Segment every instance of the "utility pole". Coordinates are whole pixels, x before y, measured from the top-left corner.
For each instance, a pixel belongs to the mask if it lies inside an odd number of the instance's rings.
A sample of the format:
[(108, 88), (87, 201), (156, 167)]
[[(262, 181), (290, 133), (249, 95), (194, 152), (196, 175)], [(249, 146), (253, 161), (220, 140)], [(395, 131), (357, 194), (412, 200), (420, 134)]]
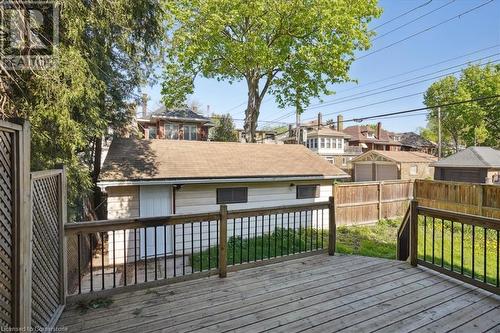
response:
[(442, 147), (441, 127), (441, 108), (439, 107), (437, 108), (438, 114), (438, 159), (441, 159), (442, 155), (442, 150), (441, 145)]

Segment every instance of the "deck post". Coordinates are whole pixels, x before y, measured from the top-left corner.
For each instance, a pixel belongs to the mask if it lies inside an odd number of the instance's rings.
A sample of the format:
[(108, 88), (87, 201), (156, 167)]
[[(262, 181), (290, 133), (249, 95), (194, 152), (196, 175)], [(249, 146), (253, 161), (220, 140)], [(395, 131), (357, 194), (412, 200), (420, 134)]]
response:
[(331, 196), (329, 199), (329, 237), (328, 252), (331, 257), (335, 254), (336, 236), (336, 223), (335, 202), (335, 197)]
[(418, 237), (418, 200), (413, 199), (410, 204), (410, 264), (413, 266), (417, 266), (417, 259)]
[(219, 240), (219, 277), (224, 279), (227, 275), (227, 205), (220, 205), (220, 217)]
[(67, 170), (65, 166), (61, 166), (62, 171), (59, 177), (59, 185), (60, 189), (58, 198), (59, 204), (59, 248), (60, 272), (60, 305), (66, 304), (67, 288), (67, 238), (64, 231), (64, 226), (67, 222)]

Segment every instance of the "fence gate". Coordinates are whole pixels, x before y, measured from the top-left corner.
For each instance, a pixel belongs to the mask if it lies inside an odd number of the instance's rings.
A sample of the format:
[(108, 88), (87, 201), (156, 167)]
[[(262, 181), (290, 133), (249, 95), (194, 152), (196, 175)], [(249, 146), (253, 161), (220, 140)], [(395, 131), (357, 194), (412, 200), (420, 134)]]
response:
[(29, 180), (30, 148), (29, 141), (30, 131), (28, 122), (22, 125), (0, 120), (0, 327), (2, 331), (12, 327), (28, 327), (30, 320), (29, 306), (26, 305), (30, 300), (30, 268), (29, 264), (31, 251), (30, 246), (30, 218)]

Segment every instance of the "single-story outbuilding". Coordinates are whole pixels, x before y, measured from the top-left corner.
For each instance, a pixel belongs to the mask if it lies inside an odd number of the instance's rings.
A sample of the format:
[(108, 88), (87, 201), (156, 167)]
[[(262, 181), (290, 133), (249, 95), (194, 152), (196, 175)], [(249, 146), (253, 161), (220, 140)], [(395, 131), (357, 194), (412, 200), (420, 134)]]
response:
[(434, 156), (420, 152), (394, 151), (387, 151), (371, 150), (357, 157), (351, 161), (353, 168), (353, 177), (355, 182), (366, 181), (374, 181), (403, 179), (433, 178), (433, 169), (430, 164), (438, 159)]
[(434, 179), (439, 180), (462, 182), (481, 183), (500, 184), (500, 151), (489, 147), (470, 147), (432, 164), (435, 169)]
[[(174, 214), (189, 214), (218, 211), (221, 204), (227, 204), (229, 210), (271, 207), (329, 201), (334, 180), (348, 178), (347, 174), (302, 145), (269, 145), (194, 141), (144, 140), (118, 138), (113, 140), (103, 166), (98, 185), (107, 195), (107, 219), (162, 216)], [(109, 244), (116, 244), (118, 253), (120, 244), (141, 244), (141, 258), (153, 253), (153, 247), (154, 230), (147, 230), (147, 237), (142, 229), (137, 243), (135, 234), (117, 235), (116, 242), (110, 241)], [(171, 253), (174, 234), (172, 226), (168, 226), (166, 231), (157, 227), (157, 244), (161, 245), (156, 254)], [(228, 221), (228, 234), (233, 235), (233, 225), (237, 232), (243, 227), (239, 224), (251, 223), (256, 221)], [(326, 211), (323, 217), (327, 228), (328, 218)], [(199, 239), (195, 239), (194, 248), (199, 248)], [(265, 219), (259, 219), (258, 223), (268, 225)], [(177, 232), (175, 242), (177, 243), (181, 233)], [(212, 229), (215, 238), (216, 224)], [(179, 225), (175, 228), (183, 228)]]

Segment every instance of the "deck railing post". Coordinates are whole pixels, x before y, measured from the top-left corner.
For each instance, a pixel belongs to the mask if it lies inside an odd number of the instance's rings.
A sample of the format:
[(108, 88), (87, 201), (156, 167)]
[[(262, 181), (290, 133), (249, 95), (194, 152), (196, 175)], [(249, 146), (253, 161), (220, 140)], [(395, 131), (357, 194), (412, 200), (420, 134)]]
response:
[(336, 197), (332, 196), (329, 199), (329, 238), (328, 251), (330, 256), (332, 256), (335, 254), (336, 236), (336, 224), (335, 203), (335, 198)]
[(227, 275), (227, 205), (220, 205), (220, 216), (219, 239), (219, 277), (224, 279)]
[(415, 199), (410, 202), (410, 264), (413, 266), (417, 266), (417, 259), (418, 237), (418, 203)]

